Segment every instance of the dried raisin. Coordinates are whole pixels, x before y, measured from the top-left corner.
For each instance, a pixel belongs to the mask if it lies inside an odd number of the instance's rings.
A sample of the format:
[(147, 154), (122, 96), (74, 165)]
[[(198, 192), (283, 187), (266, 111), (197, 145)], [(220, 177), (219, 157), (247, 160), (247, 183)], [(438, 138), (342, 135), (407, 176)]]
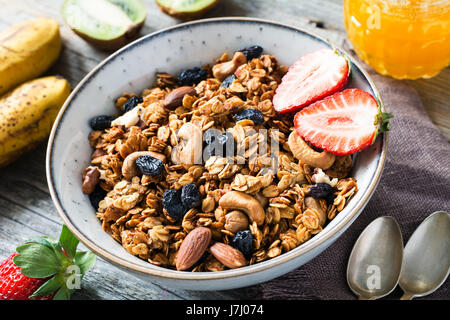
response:
[(90, 119), (89, 122), (90, 127), (94, 130), (104, 130), (111, 127), (111, 123), (115, 118), (114, 116), (104, 115), (100, 115)]
[(99, 206), (99, 202), (103, 200), (106, 196), (107, 194), (108, 193), (99, 186), (101, 185), (97, 185), (94, 190), (90, 195), (89, 193), (89, 198), (91, 205), (95, 208), (93, 209), (98, 210)]
[(238, 121), (246, 119), (252, 120), (255, 125), (258, 125), (264, 123), (264, 116), (260, 110), (255, 109), (249, 108), (251, 109), (245, 109), (239, 112), (235, 115), (235, 120)]
[(325, 199), (331, 195), (333, 195), (334, 188), (330, 185), (326, 183), (317, 183), (309, 188), (309, 195), (313, 197), (314, 198), (323, 198)]
[(187, 211), (187, 209), (183, 204), (181, 200), (181, 190), (171, 189), (164, 191), (163, 197), (163, 201), (162, 201), (164, 209), (166, 210), (170, 217), (171, 217), (176, 220), (178, 220), (182, 219)]
[(201, 205), (202, 200), (202, 196), (198, 189), (196, 185), (192, 183), (190, 183), (182, 187), (181, 194), (181, 200), (183, 204), (186, 208), (195, 208)]
[(160, 160), (151, 156), (146, 155), (140, 157), (136, 159), (136, 165), (141, 172), (143, 174), (152, 176), (156, 176), (161, 174), (164, 169), (164, 163)]
[(238, 231), (231, 241), (231, 245), (235, 248), (243, 253), (247, 258), (251, 255), (253, 247), (253, 237), (250, 231), (251, 230), (245, 230), (241, 231)]
[(197, 67), (196, 67), (192, 69), (188, 69), (182, 72), (178, 77), (178, 81), (180, 86), (186, 86), (195, 85), (204, 80), (207, 78), (207, 71), (204, 69)]
[(131, 110), (137, 106), (139, 104), (143, 102), (143, 98), (139, 96), (132, 96), (123, 107), (123, 111), (126, 112), (130, 111)]
[(262, 53), (263, 52), (263, 48), (261, 46), (255, 45), (253, 46), (252, 46), (239, 50), (240, 51), (245, 55), (248, 61), (254, 58), (255, 58), (259, 57)]
[(233, 82), (236, 78), (237, 77), (233, 74), (229, 76), (222, 81), (221, 86), (224, 88), (228, 88)]

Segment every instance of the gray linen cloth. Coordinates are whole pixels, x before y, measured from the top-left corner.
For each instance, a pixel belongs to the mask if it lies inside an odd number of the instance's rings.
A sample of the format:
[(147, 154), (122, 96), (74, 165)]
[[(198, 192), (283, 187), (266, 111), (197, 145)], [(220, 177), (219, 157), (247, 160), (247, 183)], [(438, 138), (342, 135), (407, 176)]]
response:
[[(435, 211), (441, 210), (450, 212), (450, 147), (445, 138), (433, 124), (424, 109), (421, 101), (415, 90), (403, 82), (369, 71), (380, 92), (388, 112), (392, 112), (394, 117), (391, 121), (391, 130), (389, 136), (387, 161), (379, 185), (363, 212), (344, 234), (330, 247), (308, 263), (281, 277), (259, 285), (259, 291), (262, 299), (355, 299), (346, 282), (346, 269), (349, 256), (355, 242), (360, 234), (368, 224), (378, 217), (386, 215), (393, 216), (400, 225), (405, 244), (413, 232), (426, 217)], [(435, 293), (420, 299), (450, 299), (450, 279)], [(395, 291), (389, 295), (386, 299), (398, 299), (403, 291), (397, 287)]]

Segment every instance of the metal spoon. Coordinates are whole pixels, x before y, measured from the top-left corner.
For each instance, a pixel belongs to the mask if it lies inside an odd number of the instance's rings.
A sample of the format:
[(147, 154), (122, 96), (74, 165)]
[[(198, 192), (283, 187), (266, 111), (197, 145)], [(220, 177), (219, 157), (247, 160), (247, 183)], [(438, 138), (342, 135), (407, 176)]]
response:
[(389, 216), (385, 216), (376, 219), (368, 225), (359, 237), (354, 246), (349, 259), (347, 270), (347, 282), (351, 290), (362, 300), (371, 300), (380, 298), (387, 295), (394, 290), (397, 285), (401, 270), (403, 251), (403, 241), (401, 232), (398, 224), (394, 218)]
[(409, 300), (415, 297), (421, 297), (430, 294), (439, 288), (445, 281), (449, 274), (450, 268), (450, 214), (443, 211), (439, 211), (432, 214), (423, 221), (412, 235), (409, 240), (404, 250), (404, 258), (399, 283), (405, 294), (400, 298), (403, 300)]

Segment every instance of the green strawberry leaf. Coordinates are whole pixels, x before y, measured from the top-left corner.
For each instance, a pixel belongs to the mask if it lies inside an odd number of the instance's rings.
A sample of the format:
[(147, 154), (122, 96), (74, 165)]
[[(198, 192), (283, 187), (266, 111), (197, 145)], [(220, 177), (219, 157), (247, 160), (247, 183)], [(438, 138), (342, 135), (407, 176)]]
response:
[(393, 116), (393, 114), (392, 113), (382, 112), (377, 115), (377, 117), (376, 121), (379, 125), (379, 132), (386, 132), (390, 130), (390, 121), (389, 121)]
[(53, 300), (70, 300), (70, 294), (69, 290), (65, 287), (61, 287), (57, 292), (54, 297)]
[(372, 145), (376, 140), (377, 138), (380, 133), (389, 131), (390, 129), (390, 120), (393, 116), (393, 113), (383, 112), (382, 108), (381, 99), (378, 92), (377, 91), (375, 99), (377, 102), (379, 111), (375, 118), (374, 124), (377, 126), (377, 130), (372, 141)]
[(58, 260), (67, 262), (65, 264), (71, 263), (70, 262), (70, 261), (64, 253), (62, 249), (61, 243), (58, 240), (45, 236), (41, 237), (34, 237), (27, 241), (26, 243), (32, 243), (41, 244), (49, 248), (54, 252), (58, 259)]
[(70, 231), (64, 224), (63, 226), (59, 240), (60, 245), (61, 244), (69, 258), (72, 259), (75, 257), (76, 251), (79, 241)]
[(30, 299), (36, 297), (46, 296), (51, 294), (55, 292), (60, 288), (61, 288), (61, 277), (58, 275), (56, 275), (50, 279), (46, 282), (33, 293), (29, 298)]
[(13, 258), (14, 263), (21, 268), (21, 273), (26, 276), (32, 278), (45, 278), (55, 274), (61, 269), (62, 265), (54, 251), (46, 246), (39, 243), (28, 243), (17, 248), (18, 255)]
[(96, 260), (96, 255), (91, 252), (77, 252), (74, 259), (75, 263), (80, 269), (81, 274), (83, 275), (95, 264)]
[(36, 243), (44, 245), (53, 250), (58, 246), (58, 241), (55, 239), (45, 236), (41, 237), (33, 237), (29, 239), (26, 243)]
[(49, 237), (33, 237), (23, 245), (16, 248), (18, 254), (13, 258), (13, 262), (22, 269), (19, 271), (24, 275), (31, 278), (47, 278), (53, 275), (53, 277), (49, 279), (29, 297), (32, 298), (39, 296), (46, 296), (55, 293), (54, 300), (69, 300), (71, 293), (80, 288), (80, 283), (83, 276), (94, 264), (96, 260), (96, 256), (90, 252), (76, 252), (79, 241), (70, 231), (66, 226), (63, 226), (59, 241)]

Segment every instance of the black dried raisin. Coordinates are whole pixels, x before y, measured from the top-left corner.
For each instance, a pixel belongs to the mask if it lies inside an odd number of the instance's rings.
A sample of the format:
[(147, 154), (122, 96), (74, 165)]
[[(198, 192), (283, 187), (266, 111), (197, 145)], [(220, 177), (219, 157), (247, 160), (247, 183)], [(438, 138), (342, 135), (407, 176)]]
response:
[(236, 78), (237, 77), (233, 74), (229, 76), (222, 81), (221, 86), (224, 88), (228, 88), (233, 82)]
[(184, 70), (178, 77), (178, 81), (180, 86), (186, 86), (195, 85), (202, 81), (202, 80), (206, 80), (207, 76), (207, 70), (198, 67), (194, 67), (196, 68)]
[(99, 186), (101, 185), (97, 185), (94, 190), (90, 195), (89, 193), (89, 198), (91, 205), (95, 208), (93, 209), (98, 210), (99, 206), (99, 202), (103, 200), (106, 196), (107, 194), (108, 193)]
[(243, 253), (248, 259), (251, 255), (253, 248), (253, 237), (250, 231), (251, 230), (245, 230), (241, 231), (238, 231), (231, 241), (231, 245), (235, 248)]
[(264, 123), (264, 116), (260, 110), (255, 109), (249, 108), (251, 109), (245, 109), (239, 112), (235, 115), (235, 120), (238, 121), (246, 119), (252, 120), (255, 125), (258, 125)]
[(143, 174), (152, 176), (156, 176), (161, 174), (164, 169), (164, 163), (160, 160), (151, 156), (147, 155), (140, 157), (136, 159), (136, 165), (141, 172)]
[(325, 197), (325, 199), (327, 203), (327, 205), (329, 205), (333, 204), (336, 197), (337, 197), (334, 193), (330, 193), (329, 195)]
[(166, 210), (170, 217), (171, 217), (176, 220), (181, 220), (187, 211), (186, 207), (183, 204), (181, 200), (181, 190), (171, 189), (164, 191), (163, 197), (163, 201), (162, 201), (164, 209)]
[(139, 96), (132, 96), (123, 107), (123, 111), (126, 112), (130, 111), (131, 110), (137, 106), (139, 104), (143, 102), (143, 98)]
[(104, 130), (111, 127), (111, 123), (115, 118), (114, 116), (104, 115), (100, 115), (90, 119), (89, 122), (90, 127), (94, 130)]
[(323, 198), (325, 199), (333, 195), (334, 188), (330, 185), (326, 183), (317, 183), (309, 188), (309, 195), (313, 197), (314, 198)]
[(192, 183), (190, 183), (182, 187), (181, 192), (181, 200), (184, 206), (189, 209), (191, 208), (195, 208), (201, 205), (202, 200), (202, 196), (198, 189), (196, 185)]
[(248, 61), (254, 58), (258, 58), (262, 53), (263, 52), (263, 48), (261, 46), (255, 45), (253, 46), (252, 46), (239, 50), (241, 52), (245, 55)]

